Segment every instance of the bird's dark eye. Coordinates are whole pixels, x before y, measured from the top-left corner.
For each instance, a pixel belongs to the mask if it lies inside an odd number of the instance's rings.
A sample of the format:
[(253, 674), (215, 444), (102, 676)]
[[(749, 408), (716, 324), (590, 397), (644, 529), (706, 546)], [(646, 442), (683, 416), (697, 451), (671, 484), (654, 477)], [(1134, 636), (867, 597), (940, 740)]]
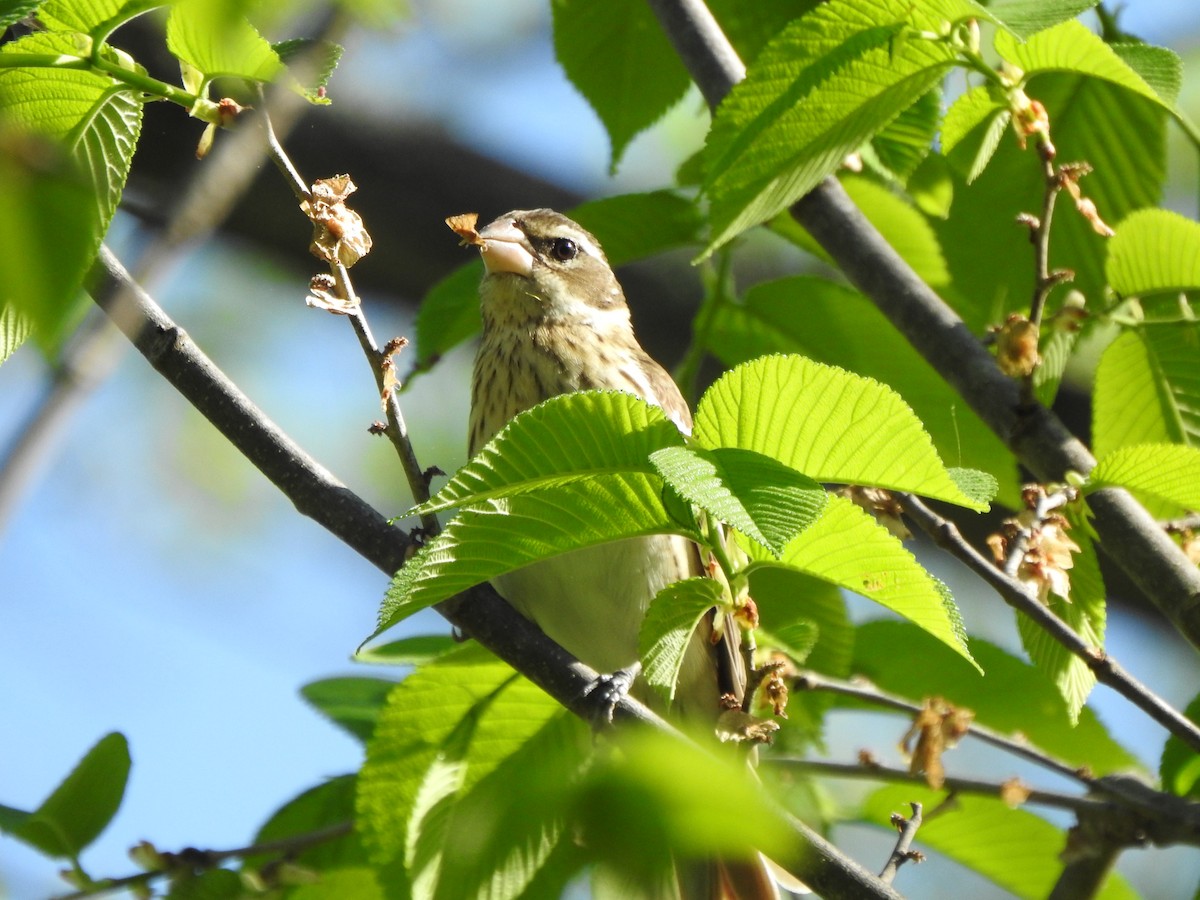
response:
[(575, 242), (568, 238), (561, 237), (555, 239), (551, 242), (550, 249), (553, 256), (560, 261), (568, 261), (574, 259), (578, 253), (578, 248)]

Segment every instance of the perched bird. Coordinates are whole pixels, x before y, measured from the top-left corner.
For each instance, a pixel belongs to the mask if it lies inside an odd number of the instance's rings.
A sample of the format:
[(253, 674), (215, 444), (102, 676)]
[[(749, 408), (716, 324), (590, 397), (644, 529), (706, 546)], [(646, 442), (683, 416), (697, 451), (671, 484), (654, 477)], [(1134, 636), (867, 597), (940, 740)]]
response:
[[(557, 394), (590, 389), (617, 390), (633, 394), (660, 408), (686, 434), (693, 423), (686, 403), (670, 375), (643, 350), (634, 335), (625, 296), (596, 238), (569, 218), (549, 209), (511, 211), (475, 233), (473, 219), (447, 223), (480, 250), (486, 271), (480, 289), (484, 333), (473, 370), (469, 449), (473, 456), (514, 416)], [(577, 658), (603, 674), (631, 668), (638, 660), (638, 632), (649, 603), (666, 584), (704, 572), (697, 546), (683, 537), (663, 535), (635, 538), (571, 552), (501, 576), (493, 584), (516, 609)], [(680, 674), (672, 710), (634, 684), (633, 694), (683, 724), (711, 730), (722, 710), (722, 693), (741, 699), (746, 677), (736, 646), (737, 627), (730, 625), (714, 643), (711, 616), (694, 632)], [(779, 896), (766, 859), (755, 862), (710, 864), (705, 871), (681, 871), (680, 883), (685, 897), (765, 898)]]
[[(469, 451), (473, 456), (514, 416), (557, 394), (589, 389), (618, 390), (633, 394), (662, 409), (683, 433), (691, 433), (691, 412), (671, 376), (642, 349), (634, 334), (624, 294), (596, 238), (574, 222), (549, 208), (508, 212), (477, 233), (486, 273), (480, 288), (484, 335), (473, 366)], [(626, 670), (638, 662), (637, 635), (649, 603), (664, 586), (702, 571), (696, 546), (680, 536), (641, 537), (577, 551), (496, 578), (497, 592), (574, 656), (603, 674)], [(710, 639), (711, 627), (695, 632), (678, 682), (676, 711), (683, 719), (715, 721), (720, 711), (719, 656)], [(635, 690), (636, 696), (654, 705), (657, 699)]]

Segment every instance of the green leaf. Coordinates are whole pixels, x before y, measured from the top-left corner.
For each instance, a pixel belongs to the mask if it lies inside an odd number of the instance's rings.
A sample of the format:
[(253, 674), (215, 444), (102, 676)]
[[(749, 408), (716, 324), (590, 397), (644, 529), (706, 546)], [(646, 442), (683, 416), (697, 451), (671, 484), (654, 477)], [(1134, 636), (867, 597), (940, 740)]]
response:
[(615, 736), (620, 752), (602, 755), (573, 796), (574, 820), (579, 822), (583, 842), (596, 861), (618, 868), (634, 884), (647, 884), (660, 863), (673, 855), (684, 860), (703, 859), (719, 853), (724, 859), (757, 859), (757, 853), (778, 854), (786, 845), (789, 828), (772, 805), (741, 758), (720, 756), (691, 742), (682, 742), (647, 728)]
[(735, 448), (700, 449), (675, 446), (656, 451), (650, 455), (650, 462), (666, 482), (687, 500), (701, 507), (720, 521), (734, 527), (778, 556), (790, 541), (819, 517), (828, 495), (817, 482), (763, 454)]
[[(1022, 809), (1011, 809), (996, 798), (958, 793), (950, 804), (945, 793), (914, 785), (888, 785), (871, 794), (863, 804), (859, 820), (895, 834), (889, 821), (891, 814), (911, 815), (910, 802), (922, 802), (926, 817), (918, 833), (917, 842), (982, 875), (1017, 897), (1039, 900), (1050, 895), (1063, 869), (1059, 855), (1066, 847), (1066, 833), (1039, 816)], [(1125, 900), (1136, 896), (1121, 876), (1113, 873), (1095, 896), (1109, 900)], [(939, 815), (929, 816), (937, 808)]]
[(171, 9), (166, 28), (167, 45), (171, 53), (203, 72), (208, 79), (224, 76), (242, 78), (256, 82), (271, 82), (286, 70), (277, 53), (240, 12), (245, 4), (236, 1), (215, 3), (210, 0), (179, 0)]
[(964, 494), (949, 475), (916, 415), (892, 389), (878, 382), (798, 356), (775, 356), (762, 358), (740, 366), (724, 375), (702, 397), (695, 418), (695, 438), (703, 447), (739, 447), (768, 455), (818, 481), (868, 485), (913, 492), (981, 511), (988, 506)]
[(929, 153), (940, 123), (942, 94), (940, 88), (936, 88), (919, 97), (916, 102), (900, 113), (898, 117), (876, 134), (871, 141), (871, 145), (880, 164), (904, 186), (909, 178)]
[(25, 341), (31, 333), (31, 327), (30, 320), (11, 304), (0, 302), (0, 364), (7, 360)]
[(951, 467), (946, 470), (955, 483), (964, 494), (982, 503), (989, 503), (996, 498), (999, 487), (997, 479), (990, 474), (979, 470), (955, 467)]
[(1111, 49), (1152, 88), (1163, 101), (1169, 105), (1173, 105), (1177, 102), (1182, 85), (1183, 73), (1183, 64), (1180, 56), (1170, 49), (1136, 42), (1110, 44)]
[(1145, 209), (1134, 212), (1122, 220), (1109, 244), (1105, 272), (1110, 286), (1121, 296), (1143, 296), (1156, 293), (1174, 293), (1200, 288), (1200, 225), (1172, 211), (1161, 209)]
[(857, 627), (852, 672), (865, 676), (883, 690), (920, 702), (925, 696), (942, 696), (956, 706), (973, 710), (976, 721), (1004, 734), (1024, 736), (1032, 745), (1072, 765), (1091, 769), (1097, 776), (1140, 768), (1137, 758), (1114, 739), (1097, 716), (1087, 707), (1081, 711), (1077, 724), (1072, 725), (1064, 698), (1037, 668), (980, 637), (971, 639), (972, 652), (984, 672), (973, 671), (958, 657), (907, 622), (872, 621)]
[(703, 219), (695, 202), (672, 191), (661, 190), (651, 192), (620, 195), (587, 202), (572, 210), (571, 217), (595, 235), (600, 242), (610, 265), (614, 268), (677, 247), (698, 242), (703, 228)]
[(970, 89), (960, 96), (949, 109), (943, 122), (941, 135), (942, 151), (951, 164), (969, 184), (973, 183), (987, 166), (1006, 131), (1011, 118), (1011, 112), (1003, 99), (996, 97), (988, 86), (979, 86)]
[(1074, 18), (1081, 13), (1094, 7), (1099, 0), (997, 0), (989, 5), (990, 12), (1021, 40), (1026, 40), (1039, 32)]
[(1137, 494), (1148, 494), (1189, 509), (1200, 510), (1200, 449), (1176, 444), (1142, 444), (1119, 448), (1101, 458), (1088, 478), (1088, 492), (1108, 486), (1124, 487)]
[(369, 664), (419, 666), (439, 657), (459, 646), (460, 642), (448, 635), (420, 635), (404, 638), (375, 647), (369, 647), (358, 651), (354, 656), (357, 661)]
[[(1074, 526), (1069, 535), (1080, 547), (1080, 552), (1073, 555), (1073, 566), (1068, 573), (1070, 577), (1070, 598), (1050, 594), (1048, 607), (1087, 643), (1098, 650), (1103, 650), (1106, 619), (1106, 594), (1094, 545), (1083, 522), (1069, 512), (1068, 517)], [(1058, 689), (1066, 703), (1068, 716), (1073, 723), (1077, 721), (1083, 706), (1095, 685), (1096, 677), (1086, 664), (1026, 617), (1018, 615), (1017, 622), (1023, 645), (1034, 663)]]
[(484, 274), (482, 261), (475, 259), (459, 268), (433, 285), (422, 300), (415, 322), (417, 360), (406, 381), (406, 387), (416, 375), (430, 370), (444, 354), (478, 334), (482, 328), (479, 295), (479, 284)]
[(1079, 21), (1070, 20), (1038, 33), (1022, 44), (1003, 30), (996, 34), (996, 48), (1001, 57), (1022, 69), (1028, 78), (1043, 72), (1063, 71), (1108, 81), (1167, 107), (1170, 103), (1165, 100), (1106, 43)]
[(763, 47), (789, 23), (812, 10), (821, 0), (780, 0), (767, 4), (748, 5), (742, 0), (710, 0), (706, 4), (717, 20), (722, 30), (734, 47), (742, 61), (748, 64), (753, 61)]
[(364, 742), (370, 739), (382, 706), (396, 682), (383, 679), (367, 677), (342, 677), (325, 679), (309, 683), (301, 689), (302, 696), (319, 711), (354, 737)]
[(583, 0), (556, 0), (552, 3), (555, 53), (569, 79), (588, 101), (606, 127), (612, 144), (611, 171), (615, 171), (632, 137), (653, 124), (683, 96), (691, 80), (651, 10), (638, 0), (608, 0), (602, 4)]
[(831, 496), (822, 516), (787, 547), (778, 563), (751, 545), (747, 548), (753, 559), (752, 570), (765, 565), (782, 565), (857, 593), (903, 616), (972, 662), (958, 611), (944, 586), (930, 575), (901, 543), (868, 514), (843, 497)]
[[(110, 77), (83, 70), (51, 68), (4, 68), (0, 70), (0, 121), (9, 127), (0, 130), (0, 181), (6, 185), (6, 215), (0, 225), (0, 240), (8, 253), (24, 262), (7, 273), (0, 303), (7, 299), (26, 316), (45, 345), (55, 344), (79, 307), (79, 287), (119, 202), (140, 131), (142, 106), (137, 93), (114, 83)], [(79, 54), (78, 35), (39, 32), (6, 44), (1, 53)]]
[(462, 760), (465, 754), (462, 743), (469, 743), (471, 728), (476, 727), (486, 705), (504, 687), (517, 678), (512, 669), (476, 646), (468, 645), (414, 672), (408, 679), (394, 687), (367, 747), (367, 759), (359, 775), (356, 805), (358, 828), (375, 864), (383, 864), (402, 854), (417, 838), (410, 831), (418, 801), (432, 768), (441, 760)]
[(163, 0), (49, 0), (38, 11), (38, 20), (50, 31), (79, 32), (87, 34), (97, 41), (105, 40), (110, 33), (120, 25), (153, 8), (164, 5)]
[[(1167, 740), (1162, 753), (1159, 769), (1160, 778), (1164, 789), (1178, 796), (1200, 799), (1200, 754), (1189, 747), (1178, 737), (1171, 735)], [(1200, 695), (1192, 700), (1183, 712), (1192, 722), (1200, 721)]]
[(328, 106), (331, 102), (324, 91), (344, 52), (344, 47), (332, 41), (297, 38), (271, 44), (272, 48), (282, 63), (288, 66), (293, 72), (304, 76), (304, 83), (296, 82), (296, 87), (310, 103)]
[(674, 699), (679, 673), (693, 634), (702, 617), (721, 600), (722, 590), (720, 583), (712, 579), (697, 577), (671, 584), (659, 592), (649, 607), (639, 633), (639, 657), (643, 663), (642, 677), (650, 687), (659, 692), (669, 703)]
[(568, 551), (633, 536), (686, 532), (664, 509), (661, 498), (661, 483), (657, 476), (624, 474), (595, 476), (589, 480), (488, 501), (464, 511), (397, 573), (381, 607), (376, 635), (410, 614), (501, 574)]
[(1165, 325), (1147, 324), (1122, 334), (1104, 351), (1097, 369), (1093, 401), (1093, 447), (1101, 459), (1121, 447), (1147, 443), (1174, 443), (1200, 446), (1200, 360), (1195, 351), (1200, 339), (1200, 328), (1190, 322)]
[(840, 180), (851, 198), (899, 255), (904, 259), (925, 282), (937, 290), (949, 284), (949, 273), (936, 235), (925, 216), (894, 192), (864, 177), (846, 176)]
[(932, 436), (942, 457), (970, 464), (1002, 475), (1002, 495), (1016, 503), (1018, 484), (1011, 453), (946, 384), (927, 361), (914, 350), (870, 301), (847, 287), (818, 278), (803, 276), (754, 285), (747, 293), (742, 304), (724, 304), (719, 308), (709, 335), (709, 349), (728, 367), (771, 353), (800, 353), (875, 379), (893, 387), (911, 405)]
[(910, 28), (937, 30), (942, 18), (899, 0), (830, 0), (783, 30), (761, 53), (717, 110), (706, 147), (712, 237), (705, 256), (747, 228), (769, 219), (809, 191), (850, 154), (936, 85), (954, 62), (954, 53), (948, 44), (907, 36)]
[(421, 513), (477, 504), (486, 500), (566, 484), (598, 476), (625, 473), (652, 473), (649, 457), (658, 448), (683, 444), (683, 436), (661, 410), (632, 395), (611, 391), (587, 391), (556, 396), (517, 416), (432, 498), (414, 511)]
[(562, 840), (569, 797), (590, 748), (584, 725), (525, 682), (514, 684), (492, 704), (477, 733), (472, 750), (486, 745), (489, 720), (502, 727), (513, 718), (526, 719), (528, 710), (514, 703), (522, 685), (540, 694), (535, 711), (543, 725), (531, 734), (525, 721), (516, 722), (524, 740), (457, 800), (449, 816), (441, 848), (441, 866), (434, 898), (490, 897), (499, 900), (520, 897), (561, 896), (566, 883), (582, 862), (572, 840)]
[(123, 735), (114, 732), (107, 735), (94, 745), (66, 778), (34, 812), (26, 813), (7, 807), (0, 810), (0, 829), (49, 856), (74, 859), (100, 835), (116, 813), (122, 800), (130, 768), (128, 745)]
[(20, 21), (37, 10), (46, 0), (3, 0), (0, 4), (0, 33), (10, 26)]
[(1049, 328), (1043, 331), (1039, 348), (1040, 362), (1033, 374), (1033, 381), (1035, 396), (1046, 408), (1052, 408), (1064, 375), (1072, 357), (1072, 353), (1081, 335), (1081, 330), (1077, 327), (1078, 323), (1068, 321), (1063, 328), (1055, 323)]

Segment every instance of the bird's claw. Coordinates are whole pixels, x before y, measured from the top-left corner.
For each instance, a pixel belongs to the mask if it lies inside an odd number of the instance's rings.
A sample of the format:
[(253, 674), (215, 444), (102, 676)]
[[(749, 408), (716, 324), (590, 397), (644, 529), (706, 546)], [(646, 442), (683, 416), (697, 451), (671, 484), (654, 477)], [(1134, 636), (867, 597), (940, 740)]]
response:
[(582, 691), (582, 699), (591, 706), (589, 715), (593, 728), (599, 730), (612, 724), (616, 707), (627, 695), (640, 670), (640, 666), (635, 665), (628, 668), (617, 670), (610, 674), (601, 674)]

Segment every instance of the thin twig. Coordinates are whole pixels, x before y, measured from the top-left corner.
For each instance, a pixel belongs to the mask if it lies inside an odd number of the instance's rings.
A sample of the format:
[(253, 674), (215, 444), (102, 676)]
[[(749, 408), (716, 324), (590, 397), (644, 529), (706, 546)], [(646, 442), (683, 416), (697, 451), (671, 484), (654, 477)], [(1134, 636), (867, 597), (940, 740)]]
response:
[(1120, 694), (1196, 752), (1200, 752), (1200, 728), (1126, 671), (1106, 652), (1087, 643), (1064, 621), (1038, 600), (1035, 594), (1018, 580), (1002, 571), (964, 539), (954, 523), (937, 514), (920, 500), (912, 495), (901, 495), (901, 501), (910, 518), (941, 547), (963, 562), (997, 592), (1006, 603), (1029, 618), (1058, 643), (1086, 664), (1100, 682)]
[(310, 848), (352, 834), (355, 822), (346, 820), (313, 831), (252, 845), (225, 850), (203, 850), (189, 847), (177, 852), (156, 851), (161, 867), (122, 877), (97, 880), (93, 884), (72, 893), (59, 896), (56, 900), (78, 900), (82, 898), (100, 896), (119, 890), (148, 884), (157, 879), (172, 876), (177, 873), (191, 875), (218, 867), (226, 861), (260, 855), (277, 855), (285, 859)]
[[(893, 783), (902, 783), (926, 786), (925, 776), (906, 769), (879, 764), (845, 763), (771, 756), (761, 760), (760, 765), (825, 776)], [(1113, 808), (1110, 802), (1090, 797), (1032, 788), (1022, 786), (1023, 803), (1070, 810), (1076, 812)], [(1011, 787), (1003, 783), (952, 776), (945, 776), (942, 788), (950, 793), (973, 794), (1002, 798)]]
[[(914, 716), (922, 712), (922, 707), (906, 698), (883, 691), (865, 680), (848, 681), (832, 678), (812, 671), (803, 671), (795, 678), (795, 685), (798, 689), (831, 693), (856, 699), (875, 706), (893, 709)], [(1055, 758), (1036, 748), (1002, 734), (976, 722), (970, 722), (966, 732), (975, 738), (1088, 787), (1093, 787), (1095, 780), (1077, 768)]]
[(1046, 302), (1052, 289), (1064, 280), (1064, 274), (1059, 272), (1052, 273), (1049, 268), (1049, 243), (1052, 220), (1056, 199), (1063, 186), (1052, 159), (1043, 155), (1041, 160), (1043, 169), (1044, 188), (1043, 205), (1035, 226), (1031, 231), (1031, 239), (1034, 247), (1035, 263), (1035, 285), (1030, 307), (1029, 319), (1036, 330), (1040, 329)]
[(912, 815), (908, 819), (893, 813), (892, 824), (899, 829), (899, 837), (893, 850), (879, 877), (884, 882), (890, 884), (894, 881), (900, 867), (909, 861), (918, 862), (923, 860), (923, 855), (909, 849), (922, 822), (922, 804), (918, 802), (911, 802)]
[[(349, 319), (375, 378), (377, 388), (384, 401), (387, 424), (385, 431), (398, 455), (415, 504), (420, 504), (429, 499), (429, 483), (413, 448), (395, 385), (387, 380), (384, 370), (393, 363), (381, 350), (373, 335), (347, 269), (340, 260), (329, 263), (339, 297), (347, 303), (344, 313)], [(269, 113), (264, 109), (262, 117), (270, 157), (300, 201), (304, 202), (310, 198), (308, 184), (300, 174), (275, 134)], [(421, 516), (422, 529), (427, 536), (435, 535), (441, 530), (436, 514), (426, 513)]]

